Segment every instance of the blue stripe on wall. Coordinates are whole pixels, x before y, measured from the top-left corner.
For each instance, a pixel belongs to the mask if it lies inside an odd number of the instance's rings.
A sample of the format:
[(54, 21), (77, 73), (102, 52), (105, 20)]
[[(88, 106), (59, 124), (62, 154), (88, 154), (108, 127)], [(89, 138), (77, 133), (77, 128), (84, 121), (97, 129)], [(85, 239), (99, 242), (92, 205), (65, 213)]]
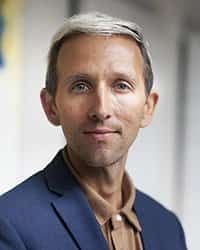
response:
[(5, 25), (4, 18), (2, 14), (0, 12), (0, 66), (1, 68), (4, 64), (3, 47), (2, 49), (2, 46), (3, 36)]

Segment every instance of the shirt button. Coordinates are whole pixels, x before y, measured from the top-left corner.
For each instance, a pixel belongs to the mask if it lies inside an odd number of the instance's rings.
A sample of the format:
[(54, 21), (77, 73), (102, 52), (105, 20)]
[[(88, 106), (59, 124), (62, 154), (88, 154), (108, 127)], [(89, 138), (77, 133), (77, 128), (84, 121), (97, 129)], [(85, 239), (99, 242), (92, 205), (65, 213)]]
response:
[(116, 214), (115, 216), (115, 220), (118, 221), (122, 221), (122, 216), (120, 214)]

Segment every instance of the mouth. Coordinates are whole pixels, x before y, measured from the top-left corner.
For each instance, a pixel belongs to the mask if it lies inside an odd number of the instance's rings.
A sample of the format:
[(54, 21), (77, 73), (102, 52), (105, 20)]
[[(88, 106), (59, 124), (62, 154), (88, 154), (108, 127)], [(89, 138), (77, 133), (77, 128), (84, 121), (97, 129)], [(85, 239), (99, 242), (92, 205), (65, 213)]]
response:
[(103, 128), (101, 129), (97, 129), (85, 131), (84, 132), (85, 135), (92, 138), (96, 140), (104, 140), (110, 137), (111, 137), (116, 134), (119, 134), (119, 131), (110, 129), (108, 128)]

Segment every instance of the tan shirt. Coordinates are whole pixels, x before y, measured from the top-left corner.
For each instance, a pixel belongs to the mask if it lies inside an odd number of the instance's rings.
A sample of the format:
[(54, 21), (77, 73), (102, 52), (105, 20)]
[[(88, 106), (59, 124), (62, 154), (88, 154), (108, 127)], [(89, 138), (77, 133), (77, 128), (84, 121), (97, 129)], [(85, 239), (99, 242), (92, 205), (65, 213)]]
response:
[(111, 205), (92, 188), (88, 183), (84, 182), (79, 174), (73, 167), (67, 155), (66, 147), (63, 153), (64, 159), (68, 167), (83, 189), (94, 212), (97, 220), (99, 223), (105, 238), (107, 240), (108, 244), (110, 250), (143, 250), (141, 238), (141, 232), (142, 230), (136, 215), (132, 209), (134, 202), (136, 193), (135, 188), (130, 179), (127, 173), (124, 174), (122, 186), (123, 202), (122, 208), (117, 211), (113, 209)]

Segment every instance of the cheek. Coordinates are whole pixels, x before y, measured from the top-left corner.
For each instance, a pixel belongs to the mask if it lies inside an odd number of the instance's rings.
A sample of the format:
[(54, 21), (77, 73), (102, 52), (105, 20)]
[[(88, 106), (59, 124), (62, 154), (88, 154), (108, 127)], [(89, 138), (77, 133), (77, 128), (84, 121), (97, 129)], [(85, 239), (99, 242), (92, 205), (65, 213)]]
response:
[(59, 115), (61, 126), (62, 126), (64, 130), (69, 131), (67, 130), (72, 130), (80, 123), (83, 118), (83, 108), (79, 107), (81, 106), (73, 105), (73, 103), (66, 103), (59, 108)]
[(143, 112), (144, 104), (141, 98), (137, 98), (132, 95), (128, 96), (126, 96), (118, 98), (115, 104), (115, 116), (116, 116), (118, 120), (120, 120), (123, 126), (127, 128), (129, 127), (134, 129), (140, 126), (140, 123), (143, 116)]

